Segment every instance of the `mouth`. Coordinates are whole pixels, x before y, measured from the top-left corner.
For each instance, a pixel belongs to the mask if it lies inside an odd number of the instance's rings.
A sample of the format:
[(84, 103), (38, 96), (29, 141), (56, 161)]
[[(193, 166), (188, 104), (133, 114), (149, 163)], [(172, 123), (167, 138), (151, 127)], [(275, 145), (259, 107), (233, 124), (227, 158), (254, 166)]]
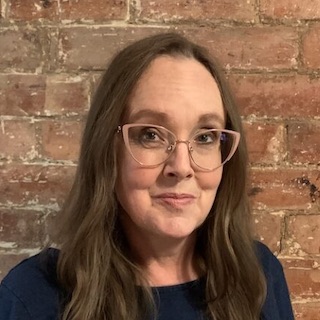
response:
[(191, 194), (179, 193), (162, 193), (164, 194), (160, 194), (153, 197), (156, 201), (161, 203), (167, 205), (171, 206), (175, 208), (180, 208), (191, 204), (195, 202), (196, 197), (195, 196)]

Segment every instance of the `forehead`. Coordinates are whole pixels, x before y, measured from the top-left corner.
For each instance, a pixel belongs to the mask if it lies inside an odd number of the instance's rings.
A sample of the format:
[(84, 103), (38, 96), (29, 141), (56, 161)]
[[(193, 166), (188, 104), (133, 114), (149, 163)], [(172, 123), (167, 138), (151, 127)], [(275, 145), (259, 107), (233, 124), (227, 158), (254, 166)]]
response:
[(162, 56), (155, 59), (146, 70), (139, 80), (129, 99), (129, 103), (127, 113), (127, 118), (129, 122), (157, 120), (188, 125), (200, 121), (198, 119), (215, 120), (223, 125), (224, 121), (224, 110), (220, 92), (216, 82), (212, 75), (204, 66), (194, 59), (179, 57)]

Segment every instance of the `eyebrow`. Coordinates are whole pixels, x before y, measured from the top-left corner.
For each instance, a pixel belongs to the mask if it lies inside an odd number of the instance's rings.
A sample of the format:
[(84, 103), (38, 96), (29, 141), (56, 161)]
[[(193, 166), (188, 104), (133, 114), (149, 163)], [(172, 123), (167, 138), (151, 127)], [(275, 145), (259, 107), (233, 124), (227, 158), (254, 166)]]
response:
[(225, 121), (221, 116), (216, 113), (206, 113), (208, 114), (204, 114), (199, 117), (198, 123), (205, 123), (214, 122), (218, 123), (221, 127), (224, 127), (225, 125)]
[[(142, 109), (130, 116), (130, 122), (135, 122), (140, 120), (141, 119), (146, 118), (150, 118), (150, 119), (159, 121), (161, 123), (170, 123), (171, 121), (169, 116), (165, 113), (149, 109)], [(221, 116), (216, 113), (208, 113), (201, 115), (198, 120), (198, 124), (205, 124), (209, 122), (215, 122), (223, 127), (225, 126), (225, 121)]]
[(130, 116), (131, 120), (131, 122), (134, 122), (139, 120), (143, 118), (150, 118), (164, 122), (169, 122), (170, 120), (169, 116), (165, 113), (156, 111), (149, 109), (142, 109)]

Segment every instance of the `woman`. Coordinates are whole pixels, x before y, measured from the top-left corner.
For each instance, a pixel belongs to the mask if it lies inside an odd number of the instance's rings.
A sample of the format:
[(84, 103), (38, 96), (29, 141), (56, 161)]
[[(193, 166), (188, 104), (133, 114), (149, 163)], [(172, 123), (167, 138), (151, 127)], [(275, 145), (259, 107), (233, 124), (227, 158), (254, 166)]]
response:
[(134, 43), (123, 50), (116, 56), (103, 76), (90, 109), (83, 138), (78, 169), (73, 186), (62, 213), (58, 241), (60, 250), (48, 249), (39, 255), (23, 262), (3, 280), (0, 293), (0, 319), (105, 319), (120, 320), (157, 319), (161, 320), (180, 319), (250, 320), (265, 319), (276, 320), (293, 319), (292, 310), (281, 265), (266, 247), (254, 241), (250, 231), (250, 212), (245, 191), (247, 156), (240, 118), (222, 74), (216, 63), (203, 48), (176, 34), (169, 33), (153, 36)]

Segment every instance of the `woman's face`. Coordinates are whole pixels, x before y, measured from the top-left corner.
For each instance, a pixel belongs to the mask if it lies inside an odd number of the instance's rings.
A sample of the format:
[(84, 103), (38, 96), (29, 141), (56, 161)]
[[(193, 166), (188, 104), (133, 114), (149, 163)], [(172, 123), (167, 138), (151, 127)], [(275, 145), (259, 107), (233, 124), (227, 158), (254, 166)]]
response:
[[(132, 239), (164, 239), (173, 238), (178, 239), (187, 238), (195, 234), (194, 232), (205, 220), (213, 204), (222, 174), (222, 167), (210, 172), (201, 171), (190, 159), (187, 143), (178, 143), (176, 148), (167, 161), (160, 165), (150, 168), (143, 167), (133, 159), (125, 147), (123, 140), (119, 138), (119, 169), (116, 190), (117, 197), (124, 211), (121, 215), (122, 222), (126, 233)], [(189, 140), (192, 134), (200, 129), (224, 128), (224, 111), (221, 96), (216, 83), (211, 74), (198, 61), (191, 59), (162, 56), (155, 59), (142, 76), (130, 98), (126, 118), (126, 123), (143, 123), (163, 126), (173, 132), (178, 140)]]

